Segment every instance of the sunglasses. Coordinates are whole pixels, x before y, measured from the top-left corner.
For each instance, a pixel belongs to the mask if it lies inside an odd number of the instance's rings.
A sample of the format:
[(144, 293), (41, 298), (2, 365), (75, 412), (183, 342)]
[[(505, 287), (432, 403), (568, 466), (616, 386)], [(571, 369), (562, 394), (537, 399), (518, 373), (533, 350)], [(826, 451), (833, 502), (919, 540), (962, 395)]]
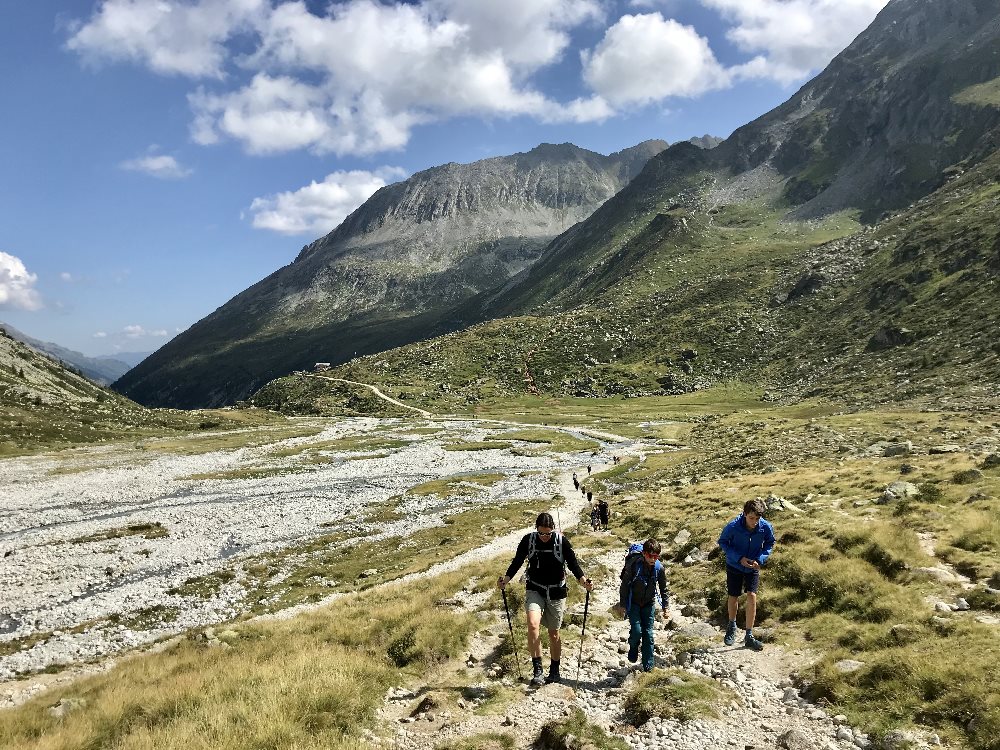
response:
[(539, 537), (548, 537), (552, 536), (554, 532), (553, 531), (545, 532), (538, 531), (537, 533)]

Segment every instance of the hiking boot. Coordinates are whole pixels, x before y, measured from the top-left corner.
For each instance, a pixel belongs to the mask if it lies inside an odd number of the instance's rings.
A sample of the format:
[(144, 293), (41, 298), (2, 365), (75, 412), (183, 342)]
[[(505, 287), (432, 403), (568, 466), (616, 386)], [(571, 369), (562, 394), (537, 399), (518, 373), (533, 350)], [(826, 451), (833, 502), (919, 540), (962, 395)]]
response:
[(545, 680), (545, 684), (557, 683), (561, 683), (560, 667), (558, 662), (551, 662), (549, 673)]
[(744, 640), (744, 647), (756, 651), (762, 651), (764, 647), (763, 643), (756, 638), (751, 633), (747, 633)]
[(545, 684), (545, 679), (542, 667), (540, 663), (536, 663), (533, 667), (533, 675), (529, 683), (532, 686), (541, 686)]
[(730, 646), (734, 645), (735, 641), (737, 628), (735, 622), (729, 622), (724, 639), (724, 643), (726, 646)]
[(638, 660), (638, 646), (634, 647), (630, 647), (627, 656), (627, 660), (631, 663), (635, 664)]

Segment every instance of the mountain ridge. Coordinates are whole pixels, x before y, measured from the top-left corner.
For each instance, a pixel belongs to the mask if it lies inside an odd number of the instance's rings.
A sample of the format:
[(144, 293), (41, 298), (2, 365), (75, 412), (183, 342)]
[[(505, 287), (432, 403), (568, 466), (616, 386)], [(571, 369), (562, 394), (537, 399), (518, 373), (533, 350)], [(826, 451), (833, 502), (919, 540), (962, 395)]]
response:
[(43, 341), (30, 336), (8, 324), (0, 321), (0, 328), (6, 331), (12, 338), (28, 345), (58, 362), (78, 369), (84, 376), (101, 385), (107, 386), (122, 377), (131, 367), (128, 363), (111, 357), (91, 357), (55, 343)]
[(544, 144), (528, 152), (461, 165), (451, 164), (429, 169), (378, 191), (331, 233), (305, 247), (293, 262), (259, 281), (164, 346), (115, 384), (116, 389), (141, 403), (184, 407), (216, 405), (244, 398), (272, 378), (323, 361), (340, 362), (362, 353), (423, 338), (449, 326), (440, 316), (452, 306), (529, 266), (549, 240), (591, 213), (638, 170), (637, 166), (667, 145), (664, 141), (647, 141), (607, 156), (568, 144)]

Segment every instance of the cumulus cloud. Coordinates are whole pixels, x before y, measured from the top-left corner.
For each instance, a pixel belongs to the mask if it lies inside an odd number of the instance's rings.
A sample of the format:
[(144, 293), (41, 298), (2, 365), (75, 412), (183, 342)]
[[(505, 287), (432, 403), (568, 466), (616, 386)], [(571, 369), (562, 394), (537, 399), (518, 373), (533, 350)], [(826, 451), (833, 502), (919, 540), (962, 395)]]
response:
[(71, 273), (67, 272), (61, 272), (59, 275), (59, 279), (67, 283), (71, 283), (75, 280)]
[(767, 77), (787, 84), (804, 78), (822, 68), (872, 22), (877, 14), (888, 4), (888, 0), (700, 0), (703, 5), (719, 11), (724, 18), (734, 24), (726, 35), (742, 50), (755, 56), (750, 62), (734, 70), (735, 74), (745, 77)]
[(193, 2), (180, 2), (175, 0), (104, 0), (87, 23), (76, 22), (72, 26), (67, 48), (79, 54), (90, 63), (125, 60), (144, 64), (157, 73), (201, 77), (223, 78), (228, 54), (226, 42), (235, 35), (252, 30), (265, 16), (270, 6), (268, 0), (197, 0)]
[(381, 187), (406, 176), (406, 171), (396, 167), (383, 167), (374, 171), (355, 170), (334, 172), (318, 183), (314, 181), (299, 190), (279, 193), (275, 195), (254, 199), (250, 208), (253, 218), (252, 223), (255, 228), (267, 229), (287, 234), (325, 235), (341, 223), (346, 216), (359, 206)]
[(593, 51), (583, 53), (584, 78), (595, 92), (613, 105), (645, 104), (671, 97), (694, 97), (711, 90), (729, 86), (730, 78), (725, 68), (716, 59), (707, 40), (692, 27), (683, 25), (656, 12), (650, 14), (626, 15), (606, 31), (603, 39)]
[(0, 308), (31, 310), (39, 309), (42, 305), (40, 294), (34, 287), (38, 276), (28, 272), (23, 262), (16, 256), (0, 251)]
[(534, 89), (528, 79), (540, 69), (561, 59), (569, 45), (571, 29), (603, 19), (602, 0), (509, 0), (503, 4), (446, 0), (399, 3), (352, 0), (330, 4), (323, 15), (313, 14), (302, 0), (104, 0), (88, 21), (76, 24), (67, 46), (87, 60), (127, 60), (144, 64), (156, 72), (209, 80), (188, 96), (193, 111), (192, 136), (201, 145), (234, 138), (252, 153), (264, 154), (307, 148), (319, 153), (367, 154), (404, 147), (414, 126), (458, 116), (502, 117), (525, 115), (548, 121), (581, 121), (608, 117), (609, 109), (593, 99), (560, 104)]
[(191, 170), (179, 164), (175, 158), (168, 155), (150, 153), (146, 155), (122, 162), (120, 166), (123, 170), (140, 172), (159, 179), (180, 179), (191, 175)]
[(98, 331), (93, 334), (92, 333), (92, 338), (98, 339), (107, 338), (108, 334), (106, 332), (102, 331)]

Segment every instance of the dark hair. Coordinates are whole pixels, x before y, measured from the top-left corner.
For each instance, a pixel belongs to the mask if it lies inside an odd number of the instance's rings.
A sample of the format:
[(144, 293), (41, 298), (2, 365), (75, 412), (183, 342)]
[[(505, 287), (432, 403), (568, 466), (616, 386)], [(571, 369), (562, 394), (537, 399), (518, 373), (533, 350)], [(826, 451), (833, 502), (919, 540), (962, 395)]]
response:
[(643, 545), (643, 552), (646, 553), (655, 554), (659, 555), (661, 551), (661, 546), (659, 542), (652, 538), (648, 538)]
[(551, 514), (547, 512), (544, 512), (539, 514), (536, 519), (535, 528), (545, 527), (555, 529), (556, 525), (554, 520)]
[(748, 501), (744, 504), (743, 511), (744, 514), (752, 513), (762, 517), (766, 510), (766, 506), (763, 500), (759, 497)]

